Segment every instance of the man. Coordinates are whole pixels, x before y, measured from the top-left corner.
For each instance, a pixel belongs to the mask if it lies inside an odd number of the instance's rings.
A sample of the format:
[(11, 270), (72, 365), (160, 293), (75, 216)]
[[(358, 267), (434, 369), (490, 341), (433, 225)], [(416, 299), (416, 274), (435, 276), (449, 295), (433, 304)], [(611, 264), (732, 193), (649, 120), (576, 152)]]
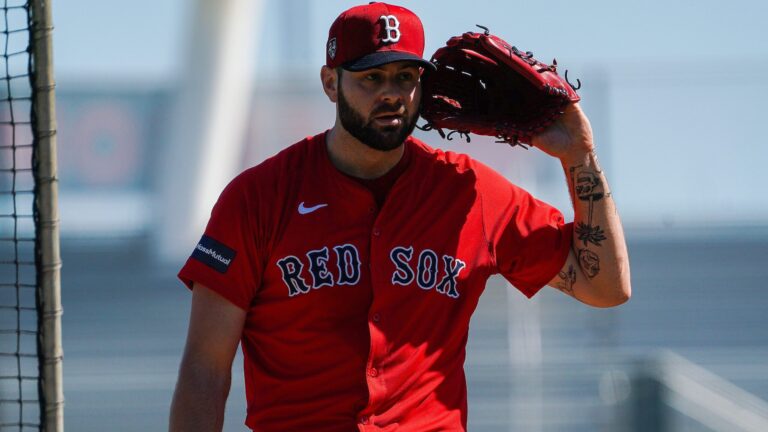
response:
[(589, 123), (577, 104), (570, 107), (561, 120), (530, 143), (561, 161), (574, 199), (576, 226), (564, 223), (560, 212), (526, 193), (490, 169), (466, 156), (433, 149), (410, 136), (418, 116), (421, 69), (431, 66), (423, 57), (424, 37), (420, 21), (410, 10), (380, 2), (353, 8), (341, 14), (330, 28), (326, 64), (321, 71), (322, 88), (338, 110), (332, 129), (299, 142), (237, 177), (223, 191), (202, 239), (179, 275), (194, 290), (189, 333), (172, 407), (171, 431), (220, 430), (230, 382), (231, 363), (240, 340), (244, 352), (248, 427), (258, 431), (466, 430), (467, 417), (466, 387), (463, 366), (469, 321), (489, 276), (500, 273), (530, 298), (547, 283), (588, 304), (601, 307), (618, 305), (630, 297), (628, 260), (622, 230), (604, 175), (597, 165)]

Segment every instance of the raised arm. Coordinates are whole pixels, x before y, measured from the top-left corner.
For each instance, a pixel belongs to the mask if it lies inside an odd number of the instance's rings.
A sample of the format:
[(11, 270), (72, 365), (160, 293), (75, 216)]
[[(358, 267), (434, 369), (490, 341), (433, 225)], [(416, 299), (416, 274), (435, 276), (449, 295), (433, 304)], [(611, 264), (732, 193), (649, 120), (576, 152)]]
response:
[(207, 431), (221, 431), (223, 426), (224, 412), (231, 381), (231, 367), (241, 335), (247, 313), (203, 285), (194, 284), (191, 313), (187, 339), (171, 408), (170, 432)]
[(551, 127), (534, 138), (532, 144), (561, 161), (566, 177), (575, 212), (572, 249), (562, 271), (548, 284), (587, 304), (598, 307), (611, 307), (625, 302), (631, 295), (629, 260), (622, 226), (605, 175), (597, 162), (590, 124), (577, 103), (568, 106), (563, 117)]

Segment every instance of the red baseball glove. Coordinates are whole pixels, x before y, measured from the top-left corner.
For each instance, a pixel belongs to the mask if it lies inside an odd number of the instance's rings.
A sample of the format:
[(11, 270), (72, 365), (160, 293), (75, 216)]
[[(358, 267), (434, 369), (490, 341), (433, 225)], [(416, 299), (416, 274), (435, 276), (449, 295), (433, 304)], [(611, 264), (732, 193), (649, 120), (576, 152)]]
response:
[(421, 116), (428, 122), (422, 129), (435, 129), (445, 138), (444, 129), (452, 130), (446, 137), (458, 132), (469, 140), (469, 133), (497, 137), (499, 141), (514, 145), (530, 142), (531, 137), (542, 131), (563, 114), (563, 110), (568, 104), (581, 100), (575, 91), (581, 86), (574, 87), (568, 81), (557, 74), (555, 60), (550, 66), (536, 60), (531, 52), (523, 52), (485, 30), (485, 34), (468, 32), (448, 40), (446, 45), (435, 52), (431, 60), (436, 67), (435, 71), (425, 70), (422, 79), (422, 95)]

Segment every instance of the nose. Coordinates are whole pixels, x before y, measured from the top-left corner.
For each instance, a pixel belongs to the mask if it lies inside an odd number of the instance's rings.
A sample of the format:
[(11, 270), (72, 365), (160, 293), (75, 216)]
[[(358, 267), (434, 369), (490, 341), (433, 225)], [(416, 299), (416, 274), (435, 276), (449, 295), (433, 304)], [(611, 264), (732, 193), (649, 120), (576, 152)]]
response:
[(384, 102), (391, 104), (402, 103), (405, 98), (405, 92), (401, 85), (394, 79), (388, 79), (384, 84), (381, 89), (380, 95), (380, 99)]

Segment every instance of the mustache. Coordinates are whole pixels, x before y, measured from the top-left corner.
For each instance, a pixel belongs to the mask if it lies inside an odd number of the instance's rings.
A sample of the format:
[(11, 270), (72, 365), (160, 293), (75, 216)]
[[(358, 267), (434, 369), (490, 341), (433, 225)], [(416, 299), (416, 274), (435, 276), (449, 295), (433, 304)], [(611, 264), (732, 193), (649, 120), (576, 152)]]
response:
[(381, 114), (396, 113), (403, 116), (407, 115), (407, 111), (404, 106), (405, 105), (401, 103), (387, 104), (385, 103), (378, 106), (371, 112), (370, 116), (374, 117)]

